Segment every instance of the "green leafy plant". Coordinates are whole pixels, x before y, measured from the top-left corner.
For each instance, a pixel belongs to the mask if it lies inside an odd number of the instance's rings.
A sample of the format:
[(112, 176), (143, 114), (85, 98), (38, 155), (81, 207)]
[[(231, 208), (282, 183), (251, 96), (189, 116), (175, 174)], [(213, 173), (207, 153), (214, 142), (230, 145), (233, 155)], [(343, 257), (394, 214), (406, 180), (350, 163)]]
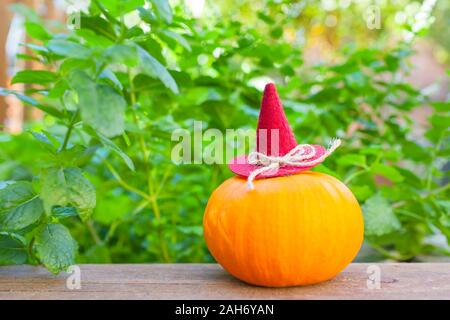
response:
[[(224, 132), (227, 128), (254, 127), (260, 101), (260, 92), (255, 84), (268, 76), (280, 83), (279, 90), (285, 104), (286, 112), (300, 141), (324, 143), (327, 138), (339, 135), (344, 141), (343, 146), (318, 170), (337, 176), (349, 186), (363, 205), (366, 228), (366, 241), (381, 254), (376, 259), (411, 260), (425, 254), (449, 254), (448, 244), (438, 245), (428, 241), (430, 236), (443, 236), (448, 243), (450, 236), (448, 178), (443, 168), (449, 153), (449, 102), (434, 102), (402, 79), (408, 68), (407, 61), (412, 52), (410, 44), (401, 42), (385, 49), (344, 47), (341, 58), (333, 64), (303, 65), (302, 46), (285, 40), (281, 26), (294, 23), (296, 18), (284, 14), (277, 23), (262, 11), (255, 13), (256, 25), (248, 25), (234, 19), (197, 21), (185, 14), (182, 6), (171, 8), (166, 1), (103, 1), (93, 0), (86, 12), (80, 13), (80, 26), (72, 31), (64, 30), (64, 34), (48, 29), (45, 22), (22, 6), (15, 8), (27, 17), (26, 30), (34, 42), (27, 45), (33, 53), (20, 58), (38, 60), (48, 67), (47, 71), (26, 70), (16, 73), (11, 82), (25, 84), (25, 92), (0, 89), (2, 95), (14, 95), (25, 104), (42, 110), (47, 115), (43, 121), (27, 124), (27, 132), (18, 136), (0, 133), (0, 238), (0, 264), (42, 263), (52, 272), (60, 272), (76, 262), (189, 262), (212, 261), (202, 239), (202, 215), (208, 196), (217, 185), (231, 174), (224, 165), (176, 165), (171, 162), (171, 132), (177, 128), (192, 130), (192, 120), (202, 121), (205, 128), (216, 128)], [(415, 123), (411, 118), (411, 109), (428, 104), (434, 109), (428, 129), (419, 141), (414, 135)], [(271, 9), (281, 13), (282, 3), (268, 1)]]

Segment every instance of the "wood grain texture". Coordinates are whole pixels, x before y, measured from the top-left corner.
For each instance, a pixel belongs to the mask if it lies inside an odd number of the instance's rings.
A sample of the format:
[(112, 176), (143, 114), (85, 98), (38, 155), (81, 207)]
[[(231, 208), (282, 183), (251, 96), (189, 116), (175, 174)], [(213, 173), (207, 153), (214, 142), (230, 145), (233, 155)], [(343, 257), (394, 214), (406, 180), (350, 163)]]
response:
[(281, 288), (265, 288), (248, 285), (228, 275), (218, 264), (137, 264), (81, 265), (81, 290), (70, 290), (65, 286), (68, 274), (52, 275), (42, 267), (22, 266), (0, 266), (0, 299), (446, 299), (450, 299), (450, 263), (420, 263), (410, 264), (394, 263), (376, 264), (381, 269), (381, 289), (367, 289), (368, 276), (367, 269), (370, 264), (355, 263), (350, 265), (334, 279), (321, 284), (303, 287)]

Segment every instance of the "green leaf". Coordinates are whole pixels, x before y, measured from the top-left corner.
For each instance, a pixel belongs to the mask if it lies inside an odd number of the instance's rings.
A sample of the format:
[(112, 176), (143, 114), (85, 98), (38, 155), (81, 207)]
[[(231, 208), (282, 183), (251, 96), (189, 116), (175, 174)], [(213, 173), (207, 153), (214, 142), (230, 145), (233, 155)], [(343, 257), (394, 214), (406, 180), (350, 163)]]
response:
[(41, 197), (44, 203), (45, 211), (50, 214), (54, 207), (66, 207), (68, 206), (75, 207), (81, 219), (84, 220), (88, 219), (96, 205), (96, 194), (94, 186), (84, 177), (80, 169), (76, 168), (50, 168), (43, 171), (41, 177)]
[(19, 53), (17, 55), (16, 53), (16, 58), (24, 60), (33, 61), (42, 62), (39, 58), (32, 55)]
[(102, 36), (110, 40), (115, 41), (117, 37), (114, 30), (112, 26), (108, 21), (104, 19), (99, 16), (91, 16), (81, 15), (80, 22), (80, 28), (90, 30), (101, 36)]
[(102, 1), (102, 5), (109, 11), (109, 13), (115, 16), (119, 16), (131, 11), (135, 10), (138, 7), (144, 5), (144, 0), (117, 0), (113, 1)]
[(356, 71), (346, 75), (345, 78), (347, 85), (352, 88), (358, 89), (363, 87), (367, 85), (367, 81), (368, 81), (367, 77), (361, 72), (360, 71)]
[(192, 50), (190, 45), (186, 39), (181, 35), (175, 32), (168, 30), (163, 30), (160, 35), (163, 35), (163, 38), (168, 38), (174, 40), (187, 50), (190, 52)]
[(281, 27), (274, 27), (276, 28), (272, 29), (270, 33), (273, 38), (278, 39), (283, 35), (283, 28)]
[(360, 153), (366, 155), (373, 155), (377, 156), (382, 155), (384, 159), (390, 160), (397, 159), (398, 159), (398, 151), (391, 149), (387, 149), (382, 147), (382, 146), (373, 144), (375, 145), (371, 145), (364, 147), (360, 148)]
[(67, 81), (63, 79), (62, 80), (58, 80), (54, 83), (52, 87), (48, 92), (48, 93), (47, 97), (51, 99), (58, 99), (64, 96), (64, 94), (68, 91), (69, 87)]
[(31, 37), (39, 40), (44, 41), (51, 39), (51, 35), (48, 32), (41, 24), (33, 22), (26, 22), (25, 25), (26, 30), (27, 34)]
[(138, 56), (136, 47), (122, 44), (115, 44), (117, 45), (110, 46), (104, 53), (105, 58), (111, 63), (119, 63), (124, 64), (129, 67), (137, 66), (138, 62)]
[(20, 71), (12, 78), (11, 83), (13, 84), (17, 83), (38, 84), (45, 84), (50, 83), (56, 80), (56, 74), (52, 72), (43, 70), (23, 70), (25, 71)]
[(54, 154), (56, 153), (57, 149), (57, 148), (49, 138), (48, 135), (50, 134), (46, 133), (45, 134), (32, 131), (31, 132), (31, 133), (36, 140), (39, 141), (39, 142), (44, 149)]
[(356, 198), (360, 201), (362, 200), (366, 200), (368, 198), (373, 195), (374, 192), (372, 190), (368, 185), (352, 185), (351, 189)]
[(32, 98), (15, 91), (2, 88), (0, 88), (0, 95), (2, 96), (13, 95), (16, 97), (25, 104), (33, 106), (55, 117), (60, 118), (64, 118), (64, 114), (60, 111), (52, 107), (41, 104), (36, 100)]
[(31, 133), (36, 140), (40, 142), (40, 144), (46, 148), (48, 150), (52, 152), (56, 152), (56, 148), (53, 145), (48, 139), (45, 135), (37, 132), (33, 132), (33, 130)]
[(40, 23), (42, 22), (39, 16), (36, 12), (35, 10), (24, 4), (20, 3), (14, 3), (9, 6), (9, 10), (23, 17), (28, 21), (34, 22), (36, 23)]
[(43, 56), (48, 56), (46, 55), (50, 52), (49, 51), (46, 47), (43, 46), (30, 43), (21, 43), (18, 45), (26, 47), (30, 49), (34, 52)]
[(172, 11), (170, 6), (168, 0), (151, 0), (152, 4), (153, 4), (156, 11), (159, 16), (160, 17), (166, 22), (170, 24), (172, 23), (173, 17)]
[(155, 23), (157, 19), (155, 15), (151, 10), (141, 7), (140, 7), (136, 9), (139, 11), (139, 15), (142, 20), (143, 21), (149, 24)]
[(81, 167), (85, 165), (90, 162), (95, 154), (97, 148), (96, 146), (84, 147), (85, 146), (75, 144), (75, 145), (64, 150), (59, 151), (54, 159), (54, 163), (56, 167)]
[(34, 192), (31, 183), (23, 181), (10, 184), (0, 190), (0, 230), (15, 231), (23, 229), (33, 224), (38, 221), (44, 212), (42, 202)]
[(257, 14), (258, 18), (265, 22), (266, 22), (266, 23), (271, 25), (275, 23), (275, 20), (273, 18), (261, 11), (260, 10)]
[(53, 207), (52, 212), (52, 216), (56, 218), (62, 218), (73, 217), (78, 215), (76, 208), (72, 207)]
[(437, 112), (450, 112), (450, 101), (444, 102), (438, 101), (436, 102), (432, 102), (431, 105)]
[(450, 126), (450, 115), (438, 114), (433, 114), (429, 119), (434, 128), (444, 131), (447, 130), (449, 130)]
[(104, 244), (100, 244), (98, 245), (94, 245), (89, 248), (80, 258), (80, 263), (101, 264), (109, 263), (113, 262), (111, 260), (110, 251), (108, 246)]
[(337, 161), (340, 165), (345, 166), (353, 166), (366, 167), (366, 158), (364, 155), (354, 154), (348, 154), (338, 158)]
[(159, 78), (166, 87), (170, 89), (173, 93), (178, 94), (179, 92), (178, 87), (175, 81), (172, 76), (162, 64), (141, 47), (137, 45), (138, 53), (140, 58), (141, 64), (140, 64), (143, 71), (148, 75), (154, 78)]
[(113, 141), (109, 139), (105, 136), (104, 135), (89, 128), (85, 128), (85, 132), (86, 131), (92, 136), (100, 141), (105, 147), (114, 152), (122, 158), (130, 170), (134, 171), (135, 167), (133, 162), (131, 158), (116, 145)]
[(61, 39), (55, 39), (48, 41), (47, 47), (50, 49), (49, 50), (55, 54), (67, 57), (71, 57), (79, 59), (86, 59), (90, 58), (91, 54), (90, 49), (78, 43), (72, 41)]
[(337, 179), (342, 180), (338, 173), (334, 172), (334, 171), (327, 167), (322, 163), (312, 169), (313, 171), (320, 172), (330, 175), (337, 178)]
[(109, 225), (115, 221), (124, 221), (126, 215), (130, 213), (134, 208), (136, 204), (134, 202), (128, 195), (124, 194), (114, 194), (113, 192), (109, 192), (103, 195), (102, 201), (100, 201), (93, 215), (93, 219), (96, 221), (106, 225)]
[(449, 217), (450, 219), (450, 200), (439, 200), (435, 202), (439, 205), (440, 205)]
[(25, 263), (27, 259), (26, 242), (24, 238), (16, 234), (12, 233), (4, 232), (0, 232), (0, 265), (17, 264), (21, 264)]
[(96, 50), (100, 51), (105, 49), (114, 44), (114, 41), (109, 38), (102, 35), (102, 33), (97, 33), (91, 30), (87, 29), (83, 29), (79, 28), (81, 29), (76, 29), (76, 34), (84, 40), (83, 43), (86, 42), (86, 46), (89, 47), (96, 47)]
[(16, 181), (11, 180), (8, 180), (4, 181), (0, 181), (0, 190), (6, 188), (8, 185), (16, 183)]
[(435, 143), (438, 144), (440, 140), (444, 137), (449, 135), (450, 131), (450, 115), (439, 114), (435, 114), (428, 118), (431, 124), (431, 127), (425, 135), (430, 141)]
[(40, 232), (36, 235), (34, 247), (40, 260), (45, 266), (47, 269), (56, 274), (62, 271), (66, 271), (68, 267), (75, 263), (75, 256), (77, 249), (77, 245), (67, 228), (61, 224), (55, 223), (51, 223), (44, 226)]
[(117, 90), (122, 91), (123, 89), (123, 85), (112, 70), (106, 67), (98, 77), (99, 81), (103, 81), (112, 84)]
[(404, 178), (398, 170), (391, 166), (386, 165), (379, 163), (375, 163), (371, 168), (371, 172), (375, 174), (378, 174), (387, 178), (394, 182), (401, 182), (405, 179)]
[(368, 236), (380, 236), (399, 230), (401, 226), (399, 221), (395, 215), (388, 201), (378, 193), (367, 200), (362, 207), (364, 218), (365, 234)]
[(113, 88), (105, 84), (97, 84), (90, 79), (84, 72), (77, 70), (71, 74), (69, 82), (75, 89), (78, 95), (79, 105), (81, 112), (81, 117), (84, 122), (106, 136), (111, 137), (119, 135), (124, 132), (124, 111), (126, 106), (126, 102), (123, 97), (116, 92)]
[(203, 228), (200, 226), (178, 226), (176, 227), (178, 231), (184, 234), (191, 235), (199, 236), (199, 237), (203, 235)]
[(108, 137), (113, 137), (122, 134), (124, 131), (124, 112), (126, 105), (124, 98), (108, 85), (99, 84), (94, 87), (94, 92), (90, 95), (85, 93), (81, 98), (79, 95), (81, 112), (83, 121), (99, 131), (101, 133)]
[[(79, 70), (91, 70), (95, 67), (96, 63), (92, 60), (85, 60), (74, 58), (66, 58), (68, 59), (64, 59), (59, 68), (59, 73), (65, 77), (69, 77), (71, 72), (78, 69)], [(64, 79), (67, 80), (67, 84), (69, 85), (69, 83), (68, 78)]]
[(66, 110), (73, 112), (77, 111), (78, 101), (78, 96), (76, 91), (74, 90), (67, 90), (64, 94), (62, 98), (63, 103)]

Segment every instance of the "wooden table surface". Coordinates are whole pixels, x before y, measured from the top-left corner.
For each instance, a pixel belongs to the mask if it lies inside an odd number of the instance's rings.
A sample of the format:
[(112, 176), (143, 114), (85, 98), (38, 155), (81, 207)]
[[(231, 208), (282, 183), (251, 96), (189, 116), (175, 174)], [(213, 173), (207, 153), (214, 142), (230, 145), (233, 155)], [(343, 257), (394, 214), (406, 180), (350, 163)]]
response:
[[(42, 267), (22, 266), (0, 266), (0, 299), (202, 299), (450, 299), (450, 263), (381, 263), (375, 264), (355, 263), (350, 265), (334, 279), (318, 285), (286, 288), (265, 288), (248, 285), (235, 279), (229, 275), (217, 264), (138, 264), (80, 265), (81, 277), (81, 289), (69, 290), (66, 284), (69, 274), (52, 275)], [(367, 283), (372, 269), (367, 268), (372, 265), (380, 267), (380, 289), (369, 289)], [(374, 283), (369, 280), (369, 285)]]

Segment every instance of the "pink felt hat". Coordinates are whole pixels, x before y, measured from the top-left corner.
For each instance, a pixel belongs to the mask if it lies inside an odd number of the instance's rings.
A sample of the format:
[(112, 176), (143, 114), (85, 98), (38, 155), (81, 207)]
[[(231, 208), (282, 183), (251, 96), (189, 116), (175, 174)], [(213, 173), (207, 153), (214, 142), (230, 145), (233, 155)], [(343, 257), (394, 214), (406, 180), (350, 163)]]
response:
[[(249, 181), (251, 185), (251, 180), (255, 179), (284, 176), (294, 174), (311, 168), (321, 163), (332, 151), (320, 145), (298, 145), (295, 138), (292, 130), (288, 122), (274, 84), (270, 83), (265, 86), (257, 128), (257, 150), (249, 156), (245, 155), (239, 156), (233, 159), (228, 165), (231, 171), (240, 176), (246, 177), (253, 176)], [(333, 150), (339, 145), (340, 141), (334, 140)], [(267, 167), (275, 162), (279, 163), (269, 169)]]

